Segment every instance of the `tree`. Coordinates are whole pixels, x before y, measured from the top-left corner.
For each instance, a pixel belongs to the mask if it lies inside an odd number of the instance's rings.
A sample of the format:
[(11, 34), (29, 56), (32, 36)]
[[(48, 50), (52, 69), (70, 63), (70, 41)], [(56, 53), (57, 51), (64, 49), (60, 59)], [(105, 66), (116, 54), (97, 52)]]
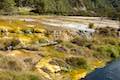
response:
[(72, 10), (69, 0), (56, 0), (57, 6), (57, 12), (60, 14), (64, 14), (62, 15), (69, 14), (71, 13), (71, 8)]
[(40, 13), (38, 14), (45, 12), (43, 10), (44, 6), (43, 2), (40, 0), (34, 0), (34, 4), (35, 10), (33, 10), (33, 12), (38, 13)]
[(14, 0), (0, 0), (0, 12), (2, 13), (3, 12), (9, 14), (14, 10), (15, 4)]
[(34, 0), (15, 0), (16, 6), (19, 7), (27, 7), (25, 6), (33, 7), (34, 3)]
[(66, 14), (70, 13), (71, 7), (70, 2), (69, 4), (69, 0), (50, 0), (52, 1), (48, 0), (36, 0), (35, 3), (36, 6), (35, 7), (37, 12), (42, 13), (48, 13), (61, 14)]
[(56, 1), (54, 0), (42, 0), (44, 7), (43, 9), (45, 13), (55, 13), (57, 11), (56, 6)]

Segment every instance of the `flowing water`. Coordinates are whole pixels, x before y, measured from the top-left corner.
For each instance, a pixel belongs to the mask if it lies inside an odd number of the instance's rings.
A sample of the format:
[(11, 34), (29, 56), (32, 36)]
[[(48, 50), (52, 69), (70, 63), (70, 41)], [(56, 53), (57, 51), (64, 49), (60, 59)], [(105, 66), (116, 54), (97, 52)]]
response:
[(120, 80), (120, 59), (118, 60), (116, 60), (110, 63), (103, 68), (96, 69), (96, 70), (89, 74), (88, 74), (84, 80)]

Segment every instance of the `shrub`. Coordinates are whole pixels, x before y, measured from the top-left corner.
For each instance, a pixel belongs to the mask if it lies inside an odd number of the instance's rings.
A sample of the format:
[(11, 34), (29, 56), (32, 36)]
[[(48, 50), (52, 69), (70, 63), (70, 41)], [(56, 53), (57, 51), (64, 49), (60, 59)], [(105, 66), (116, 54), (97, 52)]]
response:
[(94, 27), (95, 29), (94, 23), (89, 23), (89, 28), (93, 29)]
[(85, 38), (81, 37), (78, 37), (74, 38), (71, 42), (79, 46), (86, 46), (90, 45), (90, 41), (89, 41)]
[(105, 37), (104, 39), (103, 37), (103, 42), (106, 44), (115, 45), (119, 45), (120, 43), (119, 39), (118, 38), (110, 37)]
[(106, 28), (97, 28), (96, 30), (97, 34), (104, 36), (110, 36), (114, 37), (118, 36), (117, 33), (118, 35), (117, 30), (117, 29), (109, 27), (104, 27)]
[(53, 65), (56, 65), (62, 67), (68, 67), (68, 66), (63, 59), (59, 59), (55, 58), (56, 59), (52, 59), (49, 63)]
[(39, 43), (46, 43), (49, 42), (45, 39), (39, 39)]
[(71, 57), (66, 59), (66, 63), (73, 67), (74, 68), (85, 68), (85, 70), (88, 66), (87, 61), (85, 58), (79, 57)]
[(5, 15), (13, 13), (14, 7), (15, 9), (15, 4), (14, 0), (1, 0), (0, 5), (0, 14), (5, 14)]
[(99, 46), (97, 47), (96, 45), (96, 50), (93, 54), (95, 57), (100, 58), (112, 58), (112, 59), (120, 57), (120, 47), (119, 46), (107, 45), (102, 45), (104, 46)]
[(13, 38), (10, 39), (1, 39), (0, 42), (1, 40), (0, 46), (1, 44), (0, 49), (3, 50), (13, 50), (15, 47), (16, 46), (21, 42), (17, 39)]
[(23, 62), (13, 57), (3, 56), (1, 56), (0, 59), (0, 69), (6, 70), (17, 71), (21, 71), (26, 69), (26, 68)]
[(30, 34), (34, 33), (34, 29), (32, 28), (25, 28), (21, 30), (22, 32), (26, 34)]
[(57, 45), (56, 47), (55, 45), (55, 49), (60, 52), (67, 52), (67, 48), (66, 47), (61, 45)]

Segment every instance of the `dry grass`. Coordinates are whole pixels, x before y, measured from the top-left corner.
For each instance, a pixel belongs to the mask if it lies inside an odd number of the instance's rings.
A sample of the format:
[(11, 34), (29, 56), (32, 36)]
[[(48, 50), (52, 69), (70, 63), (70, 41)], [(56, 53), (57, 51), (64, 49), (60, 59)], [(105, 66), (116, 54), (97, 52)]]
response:
[[(107, 61), (107, 60), (111, 60), (120, 56), (120, 46), (119, 48), (120, 43), (119, 38), (109, 36), (95, 35), (91, 41), (86, 40), (80, 37), (76, 38), (75, 35), (73, 38), (75, 39), (68, 41), (61, 40), (58, 45), (47, 46), (45, 47), (40, 47), (39, 44), (43, 42), (43, 43), (48, 41), (46, 40), (51, 40), (49, 36), (46, 36), (46, 32), (48, 31), (60, 29), (61, 28), (56, 28), (40, 24), (40, 20), (51, 18), (54, 19), (60, 19), (64, 21), (69, 21), (81, 23), (82, 22), (86, 24), (93, 23), (93, 22), (98, 25), (99, 21), (94, 21), (100, 18), (89, 18), (77, 17), (79, 18), (73, 17), (65, 17), (61, 16), (57, 17), (51, 16), (20, 16), (12, 17), (14, 16), (8, 17), (1, 17), (0, 22), (0, 30), (4, 30), (2, 31), (4, 32), (0, 32), (0, 47), (5, 46), (10, 47), (8, 46), (9, 42), (10, 44), (12, 43), (12, 39), (16, 39), (20, 41), (20, 43), (14, 46), (15, 50), (12, 50), (0, 51), (0, 55), (1, 54), (8, 57), (4, 57), (4, 60), (1, 56), (2, 61), (0, 63), (2, 66), (1, 70), (2, 68), (7, 66), (8, 70), (7, 68), (8, 72), (11, 66), (7, 64), (11, 60), (15, 62), (10, 62), (16, 65), (16, 66), (12, 67), (16, 69), (20, 67), (24, 67), (20, 65), (25, 65), (29, 69), (28, 73), (25, 73), (28, 76), (24, 79), (23, 75), (19, 76), (19, 72), (10, 72), (10, 74), (5, 72), (0, 72), (3, 76), (5, 79), (2, 79), (5, 80), (8, 75), (10, 78), (13, 74), (15, 77), (17, 73), (19, 78), (19, 79), (16, 80), (21, 80), (20, 76), (21, 78), (22, 76), (22, 80), (33, 80), (30, 78), (28, 78), (29, 72), (30, 71), (31, 73), (38, 72), (40, 77), (41, 73), (43, 73), (42, 77), (43, 76), (48, 76), (55, 79), (56, 80), (58, 76), (56, 74), (58, 73), (54, 73), (56, 66), (61, 78), (62, 77), (62, 76), (69, 78), (68, 79), (68, 80), (72, 79), (75, 80), (85, 76), (88, 72), (98, 67), (100, 67), (104, 65)], [(30, 22), (17, 20), (15, 19), (24, 18), (29, 18), (27, 17), (32, 18), (37, 20), (34, 22)], [(54, 72), (48, 74), (41, 69), (46, 69), (46, 68)], [(22, 47), (27, 46), (28, 50), (15, 48), (18, 47)], [(110, 22), (114, 22), (112, 27), (116, 26), (117, 22), (111, 21)], [(106, 26), (108, 24), (109, 20), (105, 20), (108, 22), (102, 23)], [(55, 61), (55, 64), (51, 64), (49, 63), (52, 59), (54, 63)], [(39, 50), (34, 51), (30, 48), (36, 48)], [(62, 69), (59, 69), (58, 65), (59, 62), (61, 67), (62, 65)], [(68, 59), (68, 63), (67, 64), (66, 59)], [(0, 80), (2, 80), (1, 76), (1, 75), (0, 76)], [(41, 80), (39, 79), (32, 79), (35, 80)], [(24, 73), (20, 72), (20, 74), (24, 74)], [(85, 59), (83, 59), (79, 58), (81, 57)], [(26, 68), (25, 72), (28, 70)], [(7, 32), (5, 31), (7, 28)], [(48, 35), (52, 35), (51, 33)], [(113, 23), (109, 24), (109, 26), (110, 25)], [(62, 78), (61, 79), (65, 80), (63, 78)], [(54, 60), (58, 59), (57, 60), (57, 61)], [(19, 62), (20, 59), (20, 64)]]

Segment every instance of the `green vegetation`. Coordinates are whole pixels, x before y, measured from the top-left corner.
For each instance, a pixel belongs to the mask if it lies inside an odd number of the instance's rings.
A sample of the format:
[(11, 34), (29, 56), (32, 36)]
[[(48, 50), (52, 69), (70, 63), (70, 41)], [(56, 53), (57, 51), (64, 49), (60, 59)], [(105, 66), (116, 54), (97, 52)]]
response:
[(66, 59), (66, 63), (73, 67), (74, 68), (78, 68), (78, 69), (82, 68), (87, 69), (88, 68), (87, 64), (88, 66), (86, 59), (84, 58), (75, 57), (71, 57)]
[(3, 55), (0, 54), (0, 80), (46, 80), (46, 78), (42, 77), (39, 75), (36, 74), (38, 73), (32, 72), (27, 71), (28, 68), (23, 61), (17, 58), (11, 56), (7, 56)]
[(0, 13), (3, 14), (7, 14), (7, 13), (11, 14), (11, 11), (12, 13), (15, 7), (15, 3), (14, 0), (1, 0), (0, 3)]
[(120, 8), (119, 4), (120, 4), (118, 0), (50, 0), (52, 1), (46, 0), (4, 0), (0, 1), (0, 13), (3, 14), (12, 14), (10, 13), (19, 14), (23, 14), (21, 15), (28, 14), (35, 14), (33, 13), (42, 14), (47, 14), (64, 15), (75, 15), (92, 16), (103, 16), (112, 17), (114, 20), (114, 18), (118, 18), (120, 14)]
[[(43, 25), (39, 23), (35, 22), (31, 22), (15, 20), (11, 20), (11, 22), (9, 22), (10, 20), (1, 19), (0, 22), (0, 80), (11, 80), (9, 79), (16, 80), (48, 80), (51, 78), (55, 80), (56, 80), (58, 76), (56, 75), (58, 72), (60, 80), (69, 80), (71, 79), (76, 80), (82, 77), (79, 75), (83, 75), (83, 76), (95, 68), (101, 67), (102, 66), (106, 64), (107, 62), (120, 57), (120, 39), (118, 33), (118, 29), (114, 28), (107, 27), (103, 28), (96, 28), (96, 32), (91, 37), (93, 38), (89, 39), (80, 35), (73, 31), (62, 31), (62, 29), (60, 29), (64, 34), (67, 33), (67, 37), (70, 38), (66, 41), (61, 38), (61, 36), (56, 40), (54, 40), (53, 31), (57, 29), (55, 28), (51, 29), (51, 27)], [(90, 28), (95, 28), (93, 22), (92, 24), (91, 22), (89, 25)], [(68, 34), (71, 33), (70, 35)], [(77, 35), (72, 35), (75, 34)]]
[(89, 28), (94, 29), (95, 27), (94, 23), (89, 23)]
[(47, 80), (45, 78), (41, 78), (35, 74), (30, 72), (20, 72), (6, 71), (2, 71), (4, 72), (0, 72), (0, 79), (3, 80)]
[[(10, 17), (8, 21), (7, 17), (3, 18), (3, 16), (0, 16), (4, 19), (0, 19), (0, 80), (77, 80), (84, 76), (89, 72), (94, 69), (102, 66), (106, 64), (107, 62), (120, 57), (120, 39), (118, 29), (107, 27), (103, 28), (100, 26), (101, 28), (96, 28), (94, 24), (95, 23), (89, 23), (89, 28), (94, 29), (97, 31), (91, 36), (91, 39), (86, 38), (75, 32), (71, 30), (66, 30), (59, 28), (55, 28), (51, 26), (42, 25), (40, 21), (45, 19), (45, 20), (50, 18), (48, 17), (30, 17), (15, 17), (15, 21), (13, 17)], [(118, 0), (0, 0), (0, 15), (55, 15), (69, 15), (74, 16), (72, 15), (80, 16), (78, 15), (86, 16), (90, 16), (109, 17), (112, 19), (119, 19), (120, 21), (120, 1)], [(63, 34), (53, 35), (53, 34), (55, 30), (59, 30)], [(21, 19), (28, 18), (37, 20), (35, 21), (37, 22), (31, 21), (31, 22), (24, 20)], [(56, 19), (55, 17), (50, 17), (51, 20), (51, 18)], [(60, 38), (55, 39), (56, 36)], [(65, 35), (66, 42), (64, 39), (63, 41)], [(16, 20), (20, 18), (21, 20)], [(72, 18), (70, 18), (71, 20), (72, 22)]]

